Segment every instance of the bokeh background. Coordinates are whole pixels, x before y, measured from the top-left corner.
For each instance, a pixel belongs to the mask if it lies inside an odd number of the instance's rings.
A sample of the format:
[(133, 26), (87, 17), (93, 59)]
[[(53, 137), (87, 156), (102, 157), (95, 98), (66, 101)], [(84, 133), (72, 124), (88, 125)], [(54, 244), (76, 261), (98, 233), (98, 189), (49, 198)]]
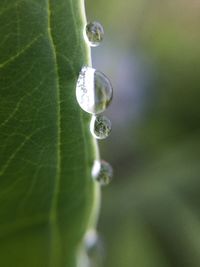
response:
[(104, 244), (101, 260), (97, 260), (94, 266), (117, 267), (200, 267), (200, 94), (200, 0), (127, 0), (123, 1), (109, 0), (96, 1), (92, 0), (86, 0), (87, 17), (89, 21), (96, 20), (103, 24), (105, 31), (105, 39), (100, 47), (92, 49), (94, 67), (104, 72), (111, 78), (114, 89), (114, 97), (113, 102), (106, 113), (112, 121), (113, 127), (112, 135), (105, 141), (100, 142), (101, 156), (113, 165), (115, 175), (111, 185), (103, 189), (102, 206), (98, 228)]

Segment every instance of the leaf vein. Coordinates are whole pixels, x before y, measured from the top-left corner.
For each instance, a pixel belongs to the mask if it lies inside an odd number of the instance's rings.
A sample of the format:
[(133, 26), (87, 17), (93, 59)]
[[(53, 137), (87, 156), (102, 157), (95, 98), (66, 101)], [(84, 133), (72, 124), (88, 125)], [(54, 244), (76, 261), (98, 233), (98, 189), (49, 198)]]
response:
[(44, 128), (40, 128), (35, 131), (31, 134), (27, 136), (25, 136), (25, 139), (21, 143), (10, 156), (6, 162), (2, 167), (0, 171), (0, 177), (4, 175), (5, 171), (6, 171), (10, 164), (16, 156), (21, 150), (27, 142), (29, 142), (34, 135), (43, 130), (47, 128), (48, 127), (42, 127)]
[(57, 197), (59, 188), (60, 180), (61, 160), (61, 150), (60, 152), (61, 146), (61, 113), (60, 104), (61, 100), (60, 91), (59, 72), (58, 73), (57, 55), (56, 46), (53, 37), (51, 22), (52, 16), (51, 5), (50, 0), (48, 0), (47, 4), (48, 10), (48, 30), (49, 38), (52, 49), (54, 60), (55, 66), (55, 70), (58, 78), (57, 79), (57, 105), (58, 111), (57, 109), (58, 123), (58, 138), (57, 157), (57, 169), (56, 182), (55, 187), (54, 196), (52, 200), (52, 206), (50, 215), (50, 219), (55, 223), (56, 219), (56, 213)]
[(28, 44), (16, 54), (12, 56), (8, 59), (5, 61), (1, 63), (0, 64), (0, 69), (4, 68), (5, 66), (14, 61), (28, 50), (44, 35), (40, 34), (36, 37)]
[(46, 79), (48, 75), (47, 76), (43, 78), (41, 82), (40, 81), (39, 85), (34, 88), (33, 89), (29, 94), (28, 91), (25, 95), (20, 98), (15, 107), (8, 117), (7, 117), (5, 121), (4, 121), (0, 124), (0, 128), (1, 128), (7, 124), (15, 115), (18, 112), (23, 101), (26, 97), (30, 97), (36, 92), (40, 89), (41, 85), (43, 85), (43, 84)]

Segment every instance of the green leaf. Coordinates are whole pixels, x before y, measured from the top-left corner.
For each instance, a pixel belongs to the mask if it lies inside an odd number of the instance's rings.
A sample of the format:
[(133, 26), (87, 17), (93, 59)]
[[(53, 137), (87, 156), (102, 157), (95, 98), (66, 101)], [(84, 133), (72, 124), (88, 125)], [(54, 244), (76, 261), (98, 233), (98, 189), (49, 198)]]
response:
[(89, 224), (91, 215), (95, 211), (94, 202), (99, 189), (93, 182), (91, 178), (91, 170), (94, 159), (98, 157), (97, 147), (89, 131), (90, 116), (84, 113), (79, 107), (75, 98), (75, 88), (78, 75), (82, 66), (90, 64), (90, 54), (82, 36), (85, 20), (83, 4), (83, 0), (8, 0), (0, 0), (0, 148), (0, 266), (8, 267), (27, 266), (46, 267), (75, 266), (75, 256), (77, 248)]

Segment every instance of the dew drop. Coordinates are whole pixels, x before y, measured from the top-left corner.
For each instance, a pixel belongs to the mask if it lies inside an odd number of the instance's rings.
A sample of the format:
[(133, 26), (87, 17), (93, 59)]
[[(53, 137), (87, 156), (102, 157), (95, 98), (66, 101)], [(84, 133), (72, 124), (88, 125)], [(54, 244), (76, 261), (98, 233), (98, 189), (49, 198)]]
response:
[(112, 127), (111, 125), (111, 121), (105, 116), (101, 115), (95, 115), (97, 116), (93, 116), (90, 123), (90, 130), (93, 136), (98, 139), (102, 139), (101, 140), (106, 138), (110, 135)]
[(85, 244), (87, 251), (93, 249), (91, 248), (95, 247), (98, 242), (99, 238), (98, 239), (98, 235), (96, 231), (97, 230), (91, 229), (87, 231), (84, 239), (85, 243)]
[(84, 30), (84, 36), (85, 40), (91, 47), (95, 47), (99, 46), (103, 39), (104, 31), (103, 27), (102, 26), (99, 22), (93, 21), (95, 22), (89, 22), (86, 26)]
[(92, 171), (93, 179), (98, 182), (103, 186), (107, 185), (111, 182), (113, 174), (113, 170), (110, 164), (103, 160), (99, 161), (95, 161)]
[(105, 258), (105, 249), (104, 244), (102, 239), (94, 229), (91, 229), (87, 231), (87, 232), (84, 239), (85, 243), (86, 250), (86, 254), (88, 257), (89, 262), (89, 266), (92, 267), (103, 266), (103, 262)]
[(78, 79), (76, 87), (76, 97), (79, 104), (82, 109), (87, 112), (91, 114), (98, 114), (104, 111), (109, 105), (112, 99), (113, 95), (113, 89), (110, 80), (101, 72), (96, 70), (96, 69), (86, 66), (84, 66), (81, 70)]

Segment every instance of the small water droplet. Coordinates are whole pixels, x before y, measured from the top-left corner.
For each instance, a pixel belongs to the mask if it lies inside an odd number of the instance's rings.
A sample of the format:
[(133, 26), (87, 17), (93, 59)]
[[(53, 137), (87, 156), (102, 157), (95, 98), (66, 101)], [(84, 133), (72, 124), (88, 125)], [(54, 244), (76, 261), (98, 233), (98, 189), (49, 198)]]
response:
[(91, 249), (97, 244), (98, 240), (98, 235), (95, 229), (91, 229), (87, 231), (85, 235), (84, 242), (85, 240), (86, 249), (89, 250)]
[(84, 239), (86, 250), (89, 262), (89, 266), (92, 267), (103, 266), (103, 262), (105, 258), (105, 250), (103, 240), (99, 236), (95, 229), (91, 229), (87, 231), (87, 232)]
[(110, 80), (101, 72), (96, 70), (96, 69), (86, 66), (84, 66), (81, 70), (80, 74), (79, 75), (76, 87), (76, 97), (79, 104), (82, 109), (87, 112), (91, 114), (98, 114), (104, 111), (109, 105), (112, 99), (113, 95), (113, 89)]
[(99, 161), (95, 161), (92, 171), (93, 179), (100, 183), (102, 186), (107, 185), (111, 182), (113, 174), (113, 170), (111, 165), (105, 161), (103, 160)]
[(111, 125), (111, 121), (105, 116), (101, 115), (97, 115), (92, 117), (90, 125), (90, 130), (93, 136), (98, 139), (102, 139), (101, 140), (106, 138), (110, 135), (112, 127)]
[(95, 22), (89, 22), (86, 26), (84, 30), (84, 36), (85, 40), (91, 47), (95, 47), (99, 46), (99, 45), (102, 41), (103, 40), (104, 30), (102, 26), (99, 22), (93, 21)]

